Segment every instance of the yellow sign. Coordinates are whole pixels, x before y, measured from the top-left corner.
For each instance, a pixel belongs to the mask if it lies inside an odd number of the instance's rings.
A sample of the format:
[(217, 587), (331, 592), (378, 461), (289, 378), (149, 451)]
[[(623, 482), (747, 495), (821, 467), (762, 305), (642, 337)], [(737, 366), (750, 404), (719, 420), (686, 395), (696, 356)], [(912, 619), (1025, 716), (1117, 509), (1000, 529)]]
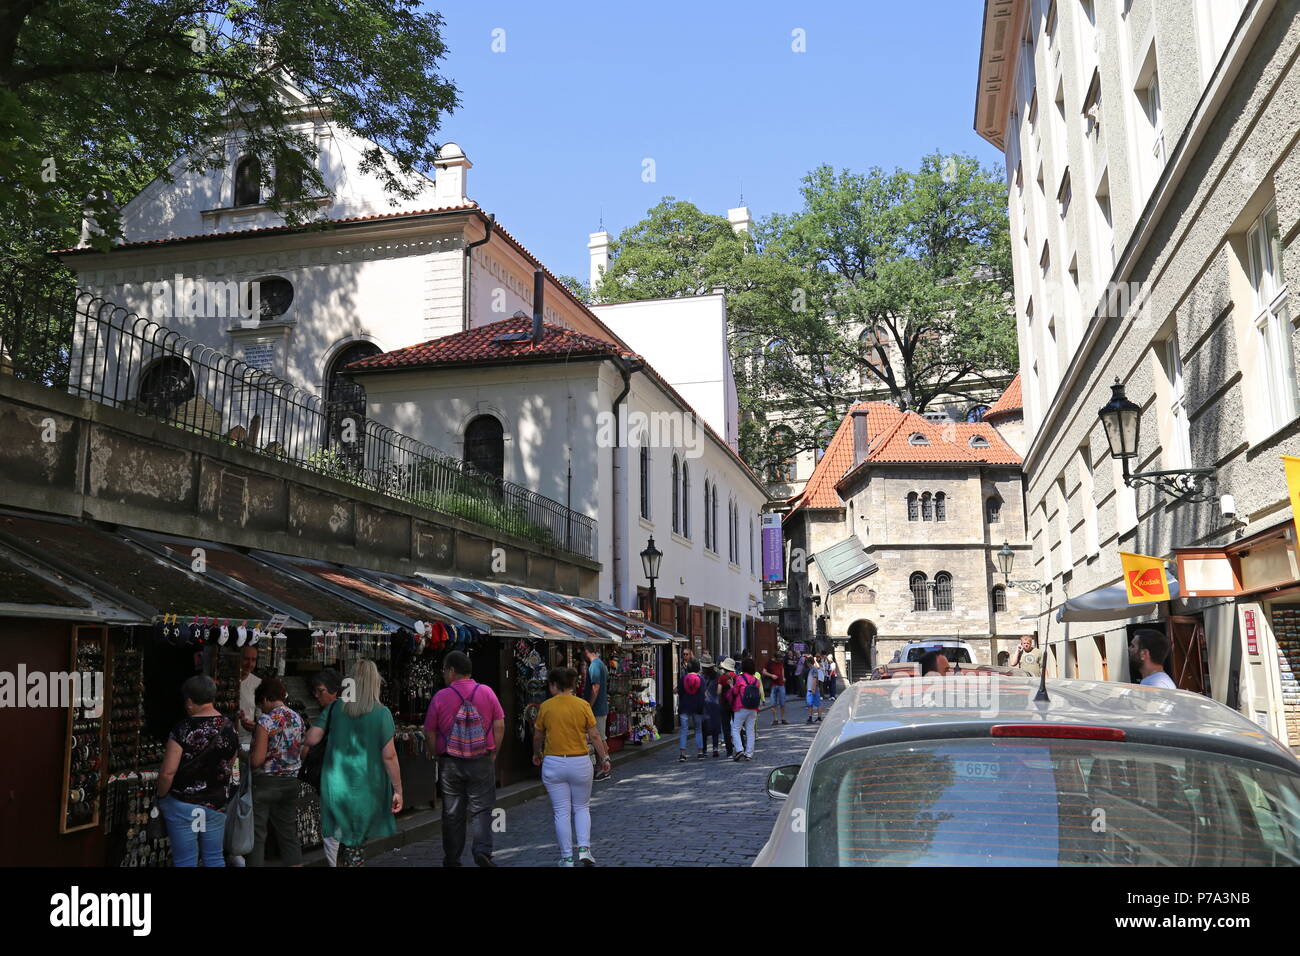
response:
[(1124, 552), (1120, 552), (1128, 603), (1146, 603), (1170, 600), (1170, 595), (1164, 560), (1160, 558)]
[(1293, 520), (1295, 524), (1297, 533), (1297, 541), (1300, 541), (1300, 457), (1282, 455), (1282, 459), (1284, 463), (1285, 475), (1293, 512)]

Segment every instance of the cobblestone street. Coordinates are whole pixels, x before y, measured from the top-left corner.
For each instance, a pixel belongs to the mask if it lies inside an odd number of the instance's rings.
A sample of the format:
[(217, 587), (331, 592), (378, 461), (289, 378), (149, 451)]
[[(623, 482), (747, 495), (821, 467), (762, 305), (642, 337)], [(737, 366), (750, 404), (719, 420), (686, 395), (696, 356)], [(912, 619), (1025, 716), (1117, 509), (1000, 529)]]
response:
[[(678, 761), (679, 748), (669, 743), (650, 756), (615, 767), (613, 779), (595, 785), (592, 802), (592, 849), (599, 866), (740, 866), (750, 864), (766, 841), (780, 805), (765, 794), (766, 776), (773, 767), (801, 762), (819, 726), (807, 724), (802, 702), (787, 705), (788, 725), (772, 727), (770, 711), (760, 713), (754, 760), (738, 763), (727, 758), (724, 747), (719, 758), (696, 759), (693, 752), (685, 764)], [(505, 811), (506, 832), (496, 834), (495, 861), (502, 866), (555, 866), (558, 856), (550, 804), (544, 793)], [(371, 866), (439, 866), (442, 862), (441, 836), (388, 852), (366, 863)], [(464, 864), (472, 865), (467, 848)]]

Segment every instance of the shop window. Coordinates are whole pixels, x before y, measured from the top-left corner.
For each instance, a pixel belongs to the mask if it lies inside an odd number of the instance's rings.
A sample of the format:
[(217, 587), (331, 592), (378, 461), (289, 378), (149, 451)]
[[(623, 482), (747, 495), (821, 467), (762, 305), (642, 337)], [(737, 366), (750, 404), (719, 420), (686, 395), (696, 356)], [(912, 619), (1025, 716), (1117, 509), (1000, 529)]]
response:
[(927, 577), (924, 573), (917, 571), (910, 576), (909, 583), (912, 599), (914, 612), (924, 612), (929, 610), (929, 591)]
[(946, 572), (939, 572), (935, 578), (935, 611), (953, 611), (953, 587), (952, 576)]

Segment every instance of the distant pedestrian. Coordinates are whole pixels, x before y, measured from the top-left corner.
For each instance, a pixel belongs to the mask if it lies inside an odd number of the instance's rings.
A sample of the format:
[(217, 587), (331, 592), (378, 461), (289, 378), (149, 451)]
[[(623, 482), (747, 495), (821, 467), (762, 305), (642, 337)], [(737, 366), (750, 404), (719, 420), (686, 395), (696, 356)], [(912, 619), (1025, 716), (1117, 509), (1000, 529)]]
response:
[(700, 657), (704, 715), (703, 730), (704, 744), (707, 751), (710, 738), (712, 742), (712, 756), (716, 758), (719, 754), (719, 738), (722, 726), (721, 707), (719, 695), (718, 673), (714, 666), (714, 661), (711, 655), (706, 653)]
[(1007, 667), (1009, 664), (1010, 652), (1005, 650), (998, 652), (997, 659), (997, 666), (1002, 667)]
[(771, 681), (772, 712), (773, 716), (772, 726), (779, 724), (789, 724), (785, 717), (786, 685), (785, 665), (783, 661), (776, 657), (769, 659), (764, 668), (764, 673)]
[(184, 681), (181, 691), (187, 716), (173, 728), (167, 742), (157, 784), (160, 811), (164, 819), (176, 867), (197, 867), (201, 856), (204, 867), (224, 867), (223, 844), (229, 788), (240, 748), (235, 724), (219, 713), (213, 705), (217, 691), (216, 683), (206, 675), (196, 675)]
[(1177, 690), (1177, 685), (1164, 669), (1164, 665), (1168, 659), (1170, 647), (1168, 639), (1163, 633), (1150, 628), (1144, 628), (1137, 631), (1130, 642), (1130, 656), (1132, 664), (1137, 668), (1141, 676), (1140, 685), (1164, 689)]
[(792, 694), (797, 693), (796, 673), (798, 661), (798, 657), (792, 648), (787, 650), (783, 662), (783, 667), (785, 678), (785, 686), (788, 694)]
[(734, 710), (732, 696), (733, 687), (737, 676), (735, 659), (728, 657), (721, 662), (718, 680), (718, 694), (720, 702), (721, 732), (728, 757), (734, 757), (735, 753), (732, 732)]
[(435, 753), (439, 759), (439, 790), (443, 801), (441, 829), (444, 852), (443, 867), (461, 866), (468, 828), (472, 836), (471, 852), (475, 863), (481, 867), (495, 866), (493, 860), (492, 813), (495, 805), (496, 761), (500, 742), (504, 740), (505, 714), (495, 693), (491, 688), (472, 680), (472, 663), (463, 651), (451, 651), (444, 657), (443, 674), (446, 686), (432, 697), (424, 725), (425, 733), (434, 740)]
[(704, 710), (704, 688), (698, 662), (692, 660), (687, 665), (687, 671), (680, 680), (678, 691), (679, 703), (680, 745), (679, 762), (686, 762), (688, 733), (693, 731), (694, 734), (698, 760), (705, 757), (703, 732)]
[(255, 691), (261, 712), (253, 736), (251, 763), (254, 770), (253, 785), (254, 845), (248, 865), (259, 867), (264, 865), (266, 838), (269, 830), (274, 832), (282, 863), (293, 868), (302, 865), (301, 842), (298, 834), (296, 810), (300, 783), (298, 776), (301, 765), (301, 750), (305, 735), (305, 724), (300, 715), (286, 706), (287, 690), (282, 679), (274, 676), (262, 680)]
[(943, 677), (948, 673), (950, 663), (942, 651), (934, 650), (923, 655), (921, 659), (921, 677), (933, 673)]
[(575, 866), (574, 832), (576, 828), (576, 860), (587, 867), (596, 864), (591, 849), (591, 827), (590, 798), (593, 779), (593, 767), (587, 752), (588, 742), (598, 753), (601, 769), (608, 777), (610, 770), (610, 760), (603, 734), (588, 702), (574, 695), (577, 675), (573, 668), (556, 668), (549, 670), (548, 681), (551, 697), (541, 704), (535, 724), (533, 751), (533, 764), (542, 768), (542, 779), (552, 803), (555, 830), (560, 850), (560, 867)]
[(823, 684), (823, 697), (827, 700), (832, 700), (836, 698), (838, 689), (837, 683), (839, 674), (838, 667), (833, 652), (822, 656)]
[(796, 682), (799, 689), (799, 693), (806, 693), (808, 688), (806, 678), (808, 662), (808, 656), (805, 654), (797, 654), (796, 667)]
[[(736, 678), (733, 688), (733, 747), (737, 751), (733, 759), (738, 760), (753, 760), (755, 745), (755, 733), (758, 711), (761, 704), (761, 681), (756, 675), (756, 669), (753, 660), (746, 659), (741, 666), (741, 674)], [(742, 734), (746, 736), (742, 744)]]
[(822, 673), (815, 658), (810, 655), (806, 660), (805, 666), (806, 692), (807, 723), (821, 722), (821, 708), (822, 704), (821, 689)]
[[(600, 657), (598, 645), (592, 642), (584, 642), (584, 655), (588, 663), (585, 695), (596, 721), (597, 729), (602, 740), (607, 738), (607, 722), (609, 710), (609, 696), (608, 692), (609, 676), (608, 668)], [(598, 781), (608, 779), (609, 771), (597, 768), (594, 779)], [(591, 751), (593, 756), (599, 752)]]
[(1033, 676), (1040, 676), (1042, 664), (1042, 652), (1035, 647), (1035, 638), (1031, 635), (1022, 635), (1020, 645), (1016, 650), (1010, 661), (1010, 667), (1025, 671)]
[[(324, 668), (312, 677), (312, 694), (321, 709), (317, 726), (309, 729), (306, 743), (311, 747), (317, 746), (324, 738), (324, 732), (314, 735), (314, 731), (319, 727), (331, 705), (337, 700), (342, 688), (342, 676), (331, 668)], [(323, 846), (327, 863), (331, 867), (336, 867), (339, 842), (332, 837), (323, 836)], [(304, 760), (308, 749), (304, 748)]]
[(380, 674), (373, 661), (362, 659), (352, 666), (350, 701), (332, 703), (322, 715), (320, 726), (314, 727), (307, 734), (307, 746), (326, 746), (321, 775), (321, 816), (323, 836), (336, 842), (338, 864), (345, 867), (363, 866), (365, 843), (396, 834), (395, 815), (403, 809), (403, 794), (398, 758), (394, 745), (395, 723), (391, 711), (380, 703)]

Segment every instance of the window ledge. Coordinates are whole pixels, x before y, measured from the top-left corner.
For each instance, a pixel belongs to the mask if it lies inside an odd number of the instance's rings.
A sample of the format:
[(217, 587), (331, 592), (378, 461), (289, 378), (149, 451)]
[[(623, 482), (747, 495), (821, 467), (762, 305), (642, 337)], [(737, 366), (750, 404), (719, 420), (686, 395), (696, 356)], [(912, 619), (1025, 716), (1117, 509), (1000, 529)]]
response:
[(692, 540), (675, 531), (671, 532), (671, 539), (686, 548), (693, 548), (693, 544)]
[[(274, 211), (266, 201), (254, 204), (225, 207), (217, 207), (200, 211), (200, 215), (205, 219), (214, 219), (229, 215), (236, 215)], [(288, 205), (302, 207), (324, 207), (332, 204), (334, 197), (329, 195), (314, 197), (309, 197)]]
[(639, 516), (638, 520), (641, 527), (649, 531), (653, 532), (655, 528), (653, 521), (644, 517)]

